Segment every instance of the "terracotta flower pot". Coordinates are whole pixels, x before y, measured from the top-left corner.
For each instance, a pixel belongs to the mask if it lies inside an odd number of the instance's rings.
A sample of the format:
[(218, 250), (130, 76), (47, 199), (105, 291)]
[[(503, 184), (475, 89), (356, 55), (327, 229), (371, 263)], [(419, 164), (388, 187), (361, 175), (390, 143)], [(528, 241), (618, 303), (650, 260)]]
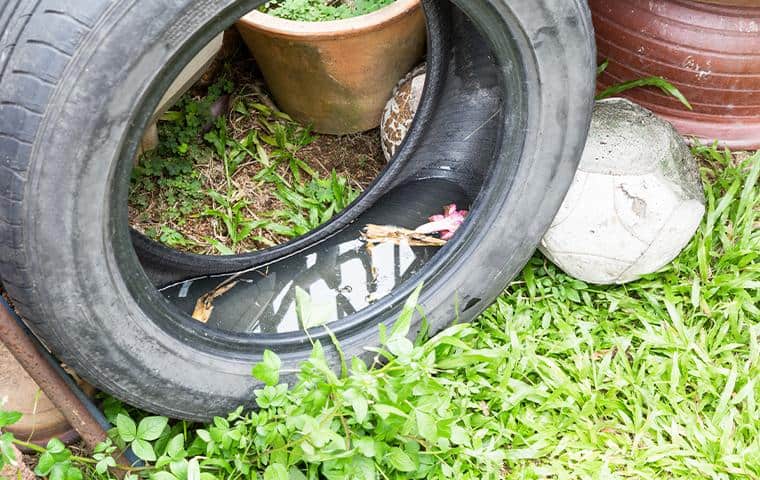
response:
[(18, 423), (7, 427), (8, 431), (13, 433), (20, 439), (43, 445), (51, 438), (58, 438), (67, 443), (76, 439), (77, 435), (69, 425), (63, 416), (52, 403), (0, 341), (0, 400), (7, 396), (7, 402), (2, 408), (9, 411), (18, 411), (24, 415)]
[(369, 130), (379, 125), (383, 108), (397, 82), (421, 60), (426, 46), (425, 21), (419, 0), (398, 0), (388, 6), (369, 14), (349, 19), (324, 22), (299, 22), (287, 20), (254, 11), (242, 18), (237, 24), (244, 41), (254, 56), (279, 107), (300, 122), (311, 125), (318, 133), (345, 134)]
[(662, 76), (678, 87), (695, 108), (690, 112), (676, 100), (655, 89), (638, 89), (627, 92), (624, 96), (648, 108), (673, 123), (682, 134), (710, 142), (717, 139), (724, 145), (737, 149), (760, 149), (760, 4), (755, 0), (712, 0), (701, 2), (690, 0), (589, 0), (593, 14), (600, 60), (609, 59), (611, 65), (599, 79), (599, 87), (603, 88), (619, 82), (653, 75)]

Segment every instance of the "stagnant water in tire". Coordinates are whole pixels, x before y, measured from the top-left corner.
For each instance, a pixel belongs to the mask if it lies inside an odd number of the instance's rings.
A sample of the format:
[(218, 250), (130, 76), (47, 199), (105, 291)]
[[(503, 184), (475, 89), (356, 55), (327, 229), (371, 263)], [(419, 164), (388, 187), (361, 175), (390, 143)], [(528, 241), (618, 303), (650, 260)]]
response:
[(463, 208), (469, 207), (472, 199), (461, 187), (449, 181), (430, 179), (408, 183), (388, 193), (357, 221), (335, 236), (298, 254), (255, 270), (189, 280), (165, 287), (160, 291), (183, 312), (192, 314), (200, 298), (212, 291), (225, 292), (213, 299), (213, 309), (206, 326), (230, 332), (274, 334), (304, 330), (304, 320), (297, 310), (298, 289), (301, 303), (307, 293), (310, 315), (320, 317), (310, 319), (324, 325), (335, 322), (366, 308), (389, 294), (400, 285), (413, 277), (441, 248), (385, 244), (368, 249), (360, 234), (367, 224), (392, 225), (412, 229), (426, 222), (429, 216), (439, 212), (443, 205), (455, 203)]

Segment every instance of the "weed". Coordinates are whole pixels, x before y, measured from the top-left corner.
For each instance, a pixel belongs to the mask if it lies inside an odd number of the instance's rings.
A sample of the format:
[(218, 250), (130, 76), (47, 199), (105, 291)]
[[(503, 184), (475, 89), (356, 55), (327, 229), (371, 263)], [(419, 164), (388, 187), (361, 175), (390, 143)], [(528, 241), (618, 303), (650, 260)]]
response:
[(175, 222), (182, 224), (184, 218), (194, 211), (198, 202), (203, 196), (202, 186), (198, 172), (194, 170), (194, 161), (188, 156), (168, 158), (163, 158), (152, 152), (142, 158), (142, 162), (133, 169), (132, 180), (130, 191), (130, 205), (145, 211), (157, 198), (165, 207), (161, 213), (160, 220), (164, 222)]
[(657, 87), (665, 93), (675, 98), (691, 111), (693, 109), (691, 105), (681, 92), (673, 85), (662, 77), (649, 77), (647, 78), (639, 79), (621, 83), (609, 87), (598, 94), (596, 99), (599, 100), (615, 96), (632, 89), (644, 87)]
[(204, 126), (211, 124), (214, 120), (211, 111), (211, 107), (222, 95), (231, 93), (234, 88), (232, 81), (225, 74), (210, 86), (207, 93), (204, 97), (197, 99), (190, 95), (183, 95), (170, 111), (166, 112), (162, 117), (163, 121), (159, 123), (159, 137), (161, 141), (158, 147), (158, 154), (164, 158), (171, 158), (175, 155), (185, 155), (196, 142), (201, 133)]
[[(198, 101), (189, 95), (183, 96), (172, 111), (167, 112), (159, 126), (160, 143), (156, 149), (143, 155), (137, 165), (133, 167), (129, 201), (131, 206), (143, 212), (155, 203), (163, 206), (160, 216), (155, 220), (160, 223), (169, 223), (179, 226), (185, 223), (186, 218), (199, 210), (199, 202), (205, 197), (200, 174), (196, 169), (198, 162), (203, 160), (206, 154), (197, 142), (203, 125), (211, 121), (210, 105), (226, 92), (231, 91), (232, 85), (226, 78), (222, 78), (211, 86), (207, 96)], [(198, 244), (196, 242), (176, 241), (177, 236), (158, 232), (170, 227), (161, 225), (157, 227), (147, 228), (145, 233), (152, 238), (158, 239), (172, 247), (188, 247)]]
[[(638, 88), (647, 87), (654, 87), (659, 88), (662, 92), (675, 98), (688, 109), (692, 111), (693, 107), (679, 89), (667, 80), (661, 77), (653, 76), (619, 83), (611, 86), (598, 93), (595, 100), (600, 100), (618, 95), (627, 91)], [(603, 74), (609, 66), (609, 60), (606, 60), (597, 67), (597, 76)]]
[[(274, 246), (279, 242), (302, 235), (330, 219), (358, 196), (360, 189), (351, 186), (346, 178), (324, 167), (318, 159), (308, 163), (301, 158), (300, 152), (317, 138), (308, 127), (301, 126), (279, 110), (260, 93), (238, 88), (224, 78), (212, 86), (205, 97), (184, 96), (159, 125), (161, 143), (157, 149), (145, 154), (134, 170), (130, 195), (131, 216), (146, 235), (171, 247), (201, 253), (231, 254)], [(207, 113), (212, 102), (228, 92), (234, 92), (231, 96), (232, 113), (212, 120)]]
[[(276, 196), (289, 208), (272, 212), (271, 217), (280, 221), (280, 226), (269, 228), (277, 228), (280, 235), (295, 237), (302, 235), (331, 219), (334, 215), (342, 210), (358, 196), (359, 192), (348, 185), (346, 179), (337, 176), (334, 171), (329, 179), (314, 178), (306, 185), (297, 185), (290, 187), (282, 181), (277, 184)], [(281, 228), (282, 221), (286, 227)]]
[(227, 236), (232, 243), (233, 247), (249, 236), (255, 227), (255, 223), (245, 218), (243, 214), (243, 209), (249, 205), (244, 199), (235, 201), (217, 192), (211, 190), (206, 193), (218, 204), (221, 209), (217, 208), (213, 209), (206, 209), (202, 215), (216, 217), (222, 220), (226, 228)]
[(262, 135), (261, 139), (273, 149), (270, 156), (275, 162), (258, 175), (257, 179), (273, 180), (271, 174), (280, 163), (286, 162), (295, 181), (300, 184), (302, 181), (301, 170), (313, 178), (317, 177), (316, 172), (308, 165), (296, 156), (299, 150), (311, 143), (314, 139), (309, 128), (305, 128), (290, 121), (286, 123), (280, 122), (273, 124), (264, 120), (262, 123), (267, 131), (268, 135)]
[(166, 226), (162, 226), (158, 234), (154, 234), (154, 239), (156, 235), (160, 241), (168, 246), (173, 247), (186, 247), (195, 245), (195, 242), (192, 241), (185, 238), (181, 233)]

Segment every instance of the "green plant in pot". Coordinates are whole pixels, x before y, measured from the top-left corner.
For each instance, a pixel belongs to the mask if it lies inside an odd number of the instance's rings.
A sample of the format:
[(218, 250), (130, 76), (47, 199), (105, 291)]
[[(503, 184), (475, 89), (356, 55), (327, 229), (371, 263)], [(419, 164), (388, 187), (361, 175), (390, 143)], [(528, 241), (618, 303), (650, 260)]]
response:
[(279, 107), (301, 123), (312, 125), (316, 132), (331, 134), (346, 134), (369, 130), (378, 126), (384, 106), (397, 82), (422, 59), (425, 52), (426, 40), (424, 15), (419, 0), (280, 0), (267, 3), (262, 9), (248, 13), (236, 24), (241, 36), (258, 63), (270, 90)]
[(290, 20), (311, 22), (341, 20), (368, 14), (376, 11), (393, 3), (396, 0), (271, 0), (259, 10), (263, 12), (278, 17)]

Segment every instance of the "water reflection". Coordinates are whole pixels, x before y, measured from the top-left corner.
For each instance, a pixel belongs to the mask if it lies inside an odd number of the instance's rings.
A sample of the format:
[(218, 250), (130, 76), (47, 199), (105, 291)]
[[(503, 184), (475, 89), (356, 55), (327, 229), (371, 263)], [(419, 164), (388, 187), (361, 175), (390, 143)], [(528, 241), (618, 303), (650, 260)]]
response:
[(216, 288), (225, 281), (237, 281), (234, 287), (213, 301), (214, 308), (208, 323), (210, 327), (232, 332), (249, 333), (282, 333), (300, 330), (295, 301), (296, 286), (305, 290), (331, 323), (353, 314), (390, 294), (395, 288), (418, 272), (436, 253), (440, 248), (385, 244), (376, 246), (369, 251), (360, 239), (361, 230), (369, 223), (413, 228), (425, 222), (430, 215), (438, 213), (444, 205), (452, 203), (467, 207), (470, 201), (463, 190), (451, 182), (431, 179), (413, 182), (397, 188), (381, 199), (356, 222), (334, 236), (300, 253), (245, 273), (214, 276), (185, 281), (162, 289), (162, 293), (179, 308), (190, 315), (200, 297)]

